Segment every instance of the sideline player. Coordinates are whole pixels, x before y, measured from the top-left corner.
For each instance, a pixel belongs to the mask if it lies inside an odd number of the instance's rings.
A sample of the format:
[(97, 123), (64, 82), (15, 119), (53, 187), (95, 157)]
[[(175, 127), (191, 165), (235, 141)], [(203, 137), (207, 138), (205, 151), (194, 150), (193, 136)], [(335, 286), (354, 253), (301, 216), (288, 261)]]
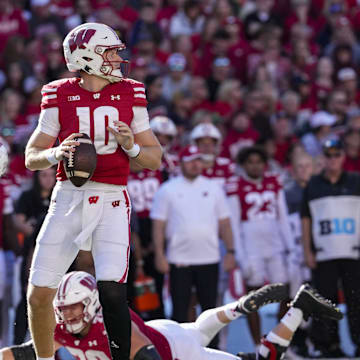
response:
[[(55, 327), (52, 301), (59, 283), (80, 249), (92, 251), (97, 277), (100, 299), (103, 309), (104, 321), (109, 340), (112, 358), (118, 360), (129, 360), (131, 322), (126, 300), (126, 284), (128, 270), (130, 202), (126, 187), (129, 170), (129, 160), (142, 167), (155, 170), (160, 166), (162, 150), (156, 138), (150, 129), (144, 85), (134, 80), (126, 78), (125, 67), (128, 63), (118, 55), (125, 47), (113, 29), (101, 23), (85, 23), (70, 31), (63, 43), (66, 65), (71, 72), (79, 71), (81, 76), (51, 82), (42, 88), (41, 112), (38, 125), (27, 144), (25, 155), (26, 166), (31, 170), (44, 169), (58, 163), (57, 180), (48, 214), (38, 237), (30, 274), (28, 293), (29, 323), (38, 360), (54, 360), (53, 332)], [(87, 133), (92, 139), (97, 151), (97, 165), (93, 178), (79, 189), (74, 187), (67, 179), (62, 162), (80, 143), (75, 140), (79, 133)], [(53, 147), (58, 138), (60, 146)]]
[[(285, 259), (290, 260), (294, 255), (293, 251), (295, 242), (290, 226), (284, 192), (276, 177), (265, 175), (267, 160), (265, 152), (261, 149), (256, 147), (243, 148), (237, 159), (244, 170), (244, 175), (234, 182), (227, 185), (227, 192), (231, 210), (235, 249), (243, 271), (248, 291), (258, 288), (264, 284), (266, 280), (272, 283), (280, 282), (285, 283), (289, 282), (288, 268)], [(253, 313), (248, 319), (251, 333), (256, 345), (260, 345), (261, 336), (260, 331), (260, 319), (257, 313)], [(284, 301), (280, 306), (279, 317), (283, 315), (286, 310)], [(285, 257), (286, 250), (290, 253)]]
[[(281, 284), (265, 285), (260, 289), (242, 297), (236, 302), (205, 311), (192, 323), (179, 323), (169, 320), (155, 320), (144, 323), (142, 319), (130, 310), (132, 322), (131, 354), (130, 358), (136, 360), (171, 360), (184, 359), (209, 360), (234, 360), (242, 358), (237, 356), (206, 347), (219, 330), (242, 315), (246, 315), (266, 304), (283, 300), (287, 295), (286, 287)], [(55, 348), (66, 347), (70, 353), (78, 359), (83, 360), (100, 359), (105, 360), (109, 359), (110, 354), (102, 317), (95, 278), (88, 273), (76, 271), (66, 274), (60, 284), (54, 303), (58, 323), (55, 333)], [(290, 342), (293, 334), (303, 318), (310, 316), (330, 317), (339, 321), (343, 315), (337, 308), (328, 301), (320, 296), (308, 285), (304, 285), (299, 290), (287, 313), (276, 327), (263, 339), (259, 354), (261, 359), (280, 359)], [(0, 360), (35, 360), (35, 355), (32, 343), (28, 342), (19, 346), (14, 346), (0, 351)], [(243, 353), (244, 358), (250, 356)]]

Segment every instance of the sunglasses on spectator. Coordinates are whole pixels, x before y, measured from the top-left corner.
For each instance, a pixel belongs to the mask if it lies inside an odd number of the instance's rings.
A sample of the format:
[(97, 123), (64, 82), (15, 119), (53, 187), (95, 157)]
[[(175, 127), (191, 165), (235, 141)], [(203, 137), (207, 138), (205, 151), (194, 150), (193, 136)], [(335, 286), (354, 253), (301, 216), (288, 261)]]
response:
[(336, 152), (332, 153), (324, 153), (325, 157), (328, 158), (338, 158), (342, 156), (342, 153), (340, 152)]

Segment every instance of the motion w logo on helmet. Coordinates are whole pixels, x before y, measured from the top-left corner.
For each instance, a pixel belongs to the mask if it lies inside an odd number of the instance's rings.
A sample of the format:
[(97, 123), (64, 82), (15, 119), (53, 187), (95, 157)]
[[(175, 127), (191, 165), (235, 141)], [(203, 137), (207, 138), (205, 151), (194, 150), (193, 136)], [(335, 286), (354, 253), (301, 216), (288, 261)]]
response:
[(82, 49), (86, 49), (85, 48), (84, 44), (89, 42), (89, 41), (94, 34), (95, 34), (96, 30), (90, 29), (83, 29), (78, 32), (72, 36), (69, 40), (69, 45), (70, 51), (71, 53), (78, 48)]

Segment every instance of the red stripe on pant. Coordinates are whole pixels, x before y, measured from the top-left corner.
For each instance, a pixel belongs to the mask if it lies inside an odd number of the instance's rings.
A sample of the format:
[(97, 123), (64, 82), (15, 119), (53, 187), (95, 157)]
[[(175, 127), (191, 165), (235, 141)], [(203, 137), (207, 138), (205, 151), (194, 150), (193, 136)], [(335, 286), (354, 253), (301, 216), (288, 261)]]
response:
[(128, 194), (126, 190), (123, 190), (123, 194), (125, 199), (125, 204), (127, 209), (128, 223), (128, 239), (127, 256), (127, 260), (125, 272), (123, 276), (119, 281), (119, 283), (124, 283), (127, 278), (127, 276), (129, 268), (129, 261), (130, 241), (131, 237), (130, 220), (130, 202)]

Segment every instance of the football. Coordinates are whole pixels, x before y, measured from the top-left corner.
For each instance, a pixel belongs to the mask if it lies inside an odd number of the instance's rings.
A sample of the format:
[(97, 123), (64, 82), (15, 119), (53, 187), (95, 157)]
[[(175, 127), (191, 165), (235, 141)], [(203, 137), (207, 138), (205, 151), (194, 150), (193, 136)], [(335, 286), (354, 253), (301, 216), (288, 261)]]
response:
[(80, 145), (75, 148), (75, 152), (70, 152), (70, 158), (64, 158), (64, 166), (67, 177), (72, 183), (75, 187), (80, 187), (86, 183), (92, 176), (95, 170), (97, 162), (97, 156), (95, 146), (90, 138), (87, 134), (81, 133), (84, 135), (81, 137), (75, 138), (76, 141), (80, 142)]

